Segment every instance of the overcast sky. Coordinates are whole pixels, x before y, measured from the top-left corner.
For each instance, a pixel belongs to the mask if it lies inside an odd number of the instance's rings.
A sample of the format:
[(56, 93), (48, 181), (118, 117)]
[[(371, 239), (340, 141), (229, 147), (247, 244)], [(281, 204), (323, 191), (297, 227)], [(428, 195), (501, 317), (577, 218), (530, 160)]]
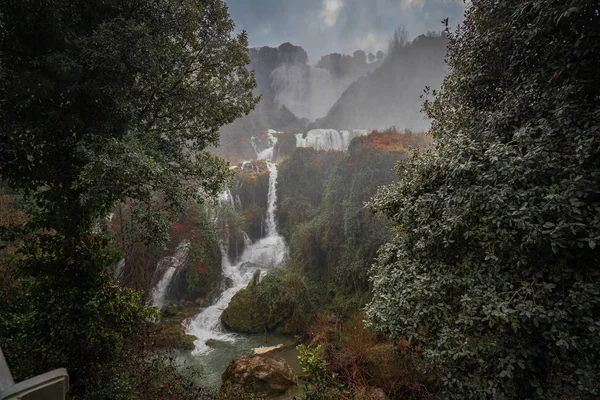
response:
[(461, 22), (464, 9), (463, 0), (224, 0), (228, 3), (237, 31), (247, 30), (251, 47), (266, 46), (276, 47), (285, 42), (290, 42), (306, 49), (309, 55), (311, 64), (316, 63), (321, 56), (334, 52), (349, 54), (358, 49), (374, 53), (378, 50), (386, 50), (388, 41), (397, 27), (402, 24), (407, 28), (412, 38), (428, 31), (442, 31), (441, 20), (448, 18), (452, 26)]

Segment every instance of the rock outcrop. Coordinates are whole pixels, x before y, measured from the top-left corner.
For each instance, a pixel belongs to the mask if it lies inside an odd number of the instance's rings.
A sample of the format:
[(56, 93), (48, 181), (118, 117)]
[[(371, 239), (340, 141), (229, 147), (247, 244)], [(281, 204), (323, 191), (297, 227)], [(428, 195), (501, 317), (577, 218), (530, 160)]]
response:
[(253, 394), (257, 396), (265, 396), (268, 398), (286, 393), (297, 385), (296, 377), (292, 368), (284, 358), (268, 356), (255, 355), (253, 356), (242, 356), (230, 362), (222, 377), (222, 384), (220, 390), (220, 398), (229, 398), (234, 395)]

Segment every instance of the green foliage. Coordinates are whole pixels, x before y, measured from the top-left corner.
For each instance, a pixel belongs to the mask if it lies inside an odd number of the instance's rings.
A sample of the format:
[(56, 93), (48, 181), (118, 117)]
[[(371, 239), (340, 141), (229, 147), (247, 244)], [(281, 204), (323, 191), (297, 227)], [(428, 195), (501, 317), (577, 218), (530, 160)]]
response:
[(291, 157), (281, 164), (277, 187), (279, 202), (277, 213), (281, 227), (282, 234), (289, 239), (300, 224), (308, 221), (314, 217), (315, 210), (322, 201), (326, 182), (338, 160), (344, 156), (338, 152), (327, 152), (317, 151), (311, 148), (298, 148), (293, 152)]
[[(19, 280), (22, 292), (8, 296), (9, 303), (2, 308), (0, 320), (3, 327), (0, 342), (17, 381), (62, 366), (68, 367), (75, 393), (93, 383), (97, 366), (110, 364), (123, 350), (124, 339), (134, 334), (145, 321), (159, 318), (157, 312), (153, 308), (142, 306), (140, 293), (118, 286), (108, 271), (96, 267), (110, 265), (111, 260), (101, 251), (90, 249), (88, 243), (77, 246), (77, 259), (71, 258), (66, 263), (53, 259), (46, 254), (35, 259), (29, 258), (22, 262), (16, 272), (30, 278)], [(67, 285), (73, 278), (85, 279), (85, 284)], [(49, 269), (60, 269), (63, 273), (57, 276), (44, 273)], [(96, 272), (90, 275), (89, 270)]]
[[(256, 219), (247, 220), (245, 216), (252, 216), (252, 212), (247, 212), (248, 208), (241, 210), (235, 208), (228, 204), (219, 204), (214, 207), (215, 219), (217, 236), (220, 238), (228, 238), (228, 247), (230, 259), (234, 259), (238, 257), (245, 244), (245, 240), (244, 233), (252, 226), (257, 226)], [(248, 207), (253, 208), (253, 205), (248, 205)]]
[(320, 343), (313, 346), (298, 345), (297, 348), (299, 354), (298, 359), (302, 365), (303, 371), (309, 378), (310, 384), (305, 384), (303, 400), (337, 399), (344, 398), (347, 393), (342, 383), (337, 380), (338, 374), (328, 370), (323, 347)]
[(327, 364), (324, 358), (322, 346), (321, 344), (314, 346), (310, 346), (298, 345), (297, 348), (299, 354), (298, 358), (303, 366), (303, 372), (308, 375), (312, 377), (316, 377), (321, 376), (324, 374)]
[(433, 100), (425, 102), (425, 109), (432, 121), (432, 132), (437, 141), (433, 150), (398, 165), (399, 182), (382, 188), (371, 203), (371, 209), (384, 214), (394, 222), (396, 235), (383, 249), (372, 271), (373, 299), (368, 308), (368, 319), (375, 328), (397, 339), (407, 338), (420, 347), (431, 366), (442, 365), (446, 398), (597, 398), (600, 392), (600, 280), (597, 244), (600, 232), (600, 169), (598, 164), (600, 100), (600, 19), (597, 6), (585, 0), (536, 2), (476, 0), (468, 9), (464, 26), (450, 38), (449, 54), (450, 74)]
[[(383, 151), (375, 148), (368, 143), (353, 143), (347, 154), (317, 152), (311, 149), (299, 149), (281, 167), (283, 177), (280, 181), (282, 212), (284, 218), (284, 231), (291, 233), (290, 242), (293, 257), (302, 263), (311, 274), (327, 277), (337, 285), (351, 291), (365, 292), (368, 288), (366, 272), (376, 255), (378, 247), (389, 238), (384, 221), (373, 216), (364, 208), (364, 204), (376, 191), (378, 186), (391, 182), (394, 176), (392, 168), (403, 153)], [(302, 221), (305, 217), (307, 222), (297, 225), (290, 224)], [(324, 167), (318, 173), (319, 165)]]
[(226, 174), (225, 163), (203, 151), (209, 145), (217, 143), (219, 127), (250, 111), (257, 100), (251, 92), (256, 82), (245, 66), (248, 62), (246, 33), (232, 36), (233, 24), (223, 1), (190, 2), (181, 0), (139, 1), (70, 1), (55, 0), (47, 2), (10, 0), (3, 3), (0, 25), (0, 53), (2, 68), (0, 79), (0, 116), (3, 134), (0, 139), (0, 172), (10, 187), (23, 189), (43, 210), (44, 226), (69, 234), (89, 227), (94, 218), (108, 212), (116, 202), (126, 197), (151, 206), (145, 211), (146, 221), (157, 229), (148, 232), (149, 240), (166, 227), (167, 211), (155, 202), (154, 193), (161, 192), (172, 209), (181, 206), (183, 200), (195, 194), (200, 186), (208, 193), (218, 193)]
[(182, 239), (190, 240), (190, 247), (185, 274), (185, 289), (181, 288), (178, 297), (193, 300), (197, 298), (206, 296), (216, 282), (218, 282), (221, 276), (221, 264), (222, 256), (220, 247), (219, 236), (211, 218), (205, 206), (200, 204), (195, 204), (188, 208), (181, 225), (174, 225), (184, 227)]

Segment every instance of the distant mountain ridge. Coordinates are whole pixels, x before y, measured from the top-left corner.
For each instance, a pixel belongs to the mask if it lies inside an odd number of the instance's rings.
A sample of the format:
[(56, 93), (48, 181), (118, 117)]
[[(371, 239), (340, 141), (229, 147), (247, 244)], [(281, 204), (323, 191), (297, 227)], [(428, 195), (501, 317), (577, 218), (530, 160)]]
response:
[(447, 68), (444, 60), (448, 38), (444, 35), (429, 35), (418, 36), (413, 42), (406, 45), (387, 57), (381, 66), (372, 73), (359, 79), (347, 88), (326, 116), (309, 125), (309, 129), (321, 128), (328, 129), (383, 129), (394, 126), (400, 129), (427, 130), (429, 125), (420, 112), (422, 102), (420, 98), (426, 86), (439, 89)]

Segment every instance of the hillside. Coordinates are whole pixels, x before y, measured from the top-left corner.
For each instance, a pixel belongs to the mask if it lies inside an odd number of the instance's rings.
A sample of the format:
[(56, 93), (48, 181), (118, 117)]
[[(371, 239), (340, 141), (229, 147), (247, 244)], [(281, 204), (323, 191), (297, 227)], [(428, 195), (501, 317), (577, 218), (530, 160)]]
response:
[(446, 35), (421, 35), (413, 41), (387, 57), (381, 66), (372, 73), (359, 79), (344, 92), (325, 117), (315, 121), (309, 128), (339, 129), (384, 129), (393, 125), (402, 129), (427, 130), (428, 124), (420, 112), (421, 106), (421, 96), (425, 87), (439, 88), (445, 72), (444, 54), (446, 50), (447, 40)]

